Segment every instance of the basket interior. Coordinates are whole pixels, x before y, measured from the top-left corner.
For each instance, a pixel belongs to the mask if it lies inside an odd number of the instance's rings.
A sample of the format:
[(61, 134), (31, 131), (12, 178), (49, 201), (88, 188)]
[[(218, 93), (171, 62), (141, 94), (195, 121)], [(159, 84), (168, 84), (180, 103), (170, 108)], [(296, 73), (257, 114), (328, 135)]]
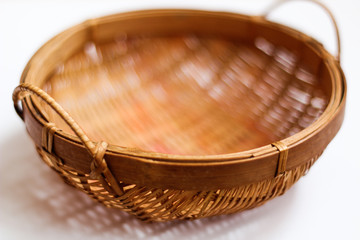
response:
[[(328, 90), (324, 85), (324, 77), (319, 77), (319, 69), (313, 67), (313, 63), (306, 62), (300, 52), (285, 46), (275, 44), (269, 37), (259, 36), (246, 40), (223, 37), (222, 34), (202, 34), (190, 32), (167, 36), (143, 34), (130, 35), (122, 33), (99, 43), (88, 38), (81, 48), (64, 61), (57, 64), (56, 71), (46, 79), (43, 87), (64, 109), (70, 113), (92, 140), (97, 141), (103, 140), (111, 144), (154, 152), (185, 155), (206, 155), (232, 153), (259, 147), (293, 135), (307, 127), (317, 119), (328, 105)], [(64, 131), (71, 134), (71, 130), (51, 111), (44, 106), (48, 118)]]

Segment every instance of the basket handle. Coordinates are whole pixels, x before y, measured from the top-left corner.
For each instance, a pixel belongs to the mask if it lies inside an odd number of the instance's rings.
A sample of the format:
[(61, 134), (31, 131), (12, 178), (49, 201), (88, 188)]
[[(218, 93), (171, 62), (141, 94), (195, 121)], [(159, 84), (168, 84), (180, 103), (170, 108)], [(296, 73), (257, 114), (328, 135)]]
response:
[[(13, 93), (13, 99), (15, 110), (23, 120), (23, 109), (20, 105), (20, 101), (26, 96), (20, 94), (26, 92), (39, 97), (51, 107), (65, 122), (73, 131), (84, 145), (87, 150), (93, 158), (93, 162), (91, 164), (91, 169), (90, 176), (96, 177), (100, 180), (102, 184), (109, 192), (113, 192), (118, 195), (122, 195), (124, 192), (122, 188), (112, 173), (109, 169), (103, 157), (106, 151), (107, 143), (103, 142), (100, 142), (96, 145), (91, 141), (80, 127), (70, 115), (49, 95), (44, 91), (36, 86), (29, 83), (23, 83), (16, 87)], [(106, 177), (106, 181), (102, 175), (102, 174)]]
[[(302, 1), (306, 1), (311, 2), (319, 6), (327, 13), (330, 18), (335, 29), (336, 34), (337, 48), (337, 54), (335, 57), (340, 64), (341, 45), (340, 35), (338, 26), (334, 16), (330, 9), (324, 4), (320, 2), (317, 0), (300, 0)], [(262, 17), (267, 18), (268, 16), (272, 11), (285, 3), (293, 1), (296, 1), (294, 0), (279, 0), (275, 2), (263, 12)]]
[(95, 144), (91, 141), (80, 127), (70, 115), (56, 102), (53, 98), (40, 88), (29, 83), (23, 83), (18, 86), (15, 89), (12, 96), (14, 104), (14, 107), (19, 116), (23, 119), (23, 109), (20, 105), (20, 101), (26, 96), (20, 94), (26, 92), (37, 96), (40, 98), (50, 106), (64, 121), (69, 126), (84, 145), (88, 151), (92, 156), (96, 156), (96, 148)]

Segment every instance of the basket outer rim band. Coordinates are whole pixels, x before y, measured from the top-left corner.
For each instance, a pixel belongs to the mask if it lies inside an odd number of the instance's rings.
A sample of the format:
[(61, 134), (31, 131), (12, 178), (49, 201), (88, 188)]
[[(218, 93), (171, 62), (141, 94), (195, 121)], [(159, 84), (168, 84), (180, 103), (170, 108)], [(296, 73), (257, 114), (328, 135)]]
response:
[[(266, 179), (273, 178), (277, 168), (279, 152), (274, 146), (274, 151), (257, 157), (253, 157), (249, 159), (240, 159), (232, 161), (208, 163), (183, 163), (161, 162), (150, 159), (139, 158), (111, 152), (106, 153), (105, 158), (116, 179), (126, 182), (160, 188), (195, 190), (209, 190), (221, 188), (231, 188), (259, 181)], [(320, 131), (312, 135), (305, 141), (300, 142), (294, 152), (289, 149), (289, 155), (287, 163), (286, 170), (290, 170), (295, 168), (311, 159), (316, 155), (320, 155), (327, 145), (336, 134), (340, 128), (343, 121), (345, 109), (345, 99), (341, 104), (332, 118)], [(92, 158), (81, 144), (70, 141), (64, 138), (57, 131), (54, 135), (54, 147), (53, 152), (67, 165), (85, 173), (90, 172), (90, 165)], [(30, 111), (31, 106), (25, 99), (24, 117), (27, 130), (36, 145), (40, 146), (41, 142), (42, 127), (43, 125)], [(296, 155), (303, 153), (302, 162), (293, 165), (292, 161)], [(310, 146), (318, 146), (310, 151), (302, 150)], [(321, 146), (315, 143), (322, 142)], [(68, 148), (71, 151), (63, 151)]]

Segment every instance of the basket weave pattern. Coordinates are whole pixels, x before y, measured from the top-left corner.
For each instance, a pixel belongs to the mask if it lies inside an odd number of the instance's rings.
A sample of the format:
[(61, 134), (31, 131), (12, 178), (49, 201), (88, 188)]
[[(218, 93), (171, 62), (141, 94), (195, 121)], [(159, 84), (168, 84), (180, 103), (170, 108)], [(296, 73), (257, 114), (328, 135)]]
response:
[(124, 192), (121, 196), (117, 196), (106, 181), (103, 176), (96, 176), (90, 177), (90, 174), (80, 173), (75, 169), (72, 169), (61, 163), (61, 159), (41, 148), (36, 148), (39, 154), (46, 164), (58, 173), (66, 183), (84, 192), (92, 198), (108, 207), (117, 208), (134, 215), (142, 221), (155, 221), (159, 222), (180, 219), (194, 219), (225, 214), (230, 214), (259, 206), (271, 199), (284, 193), (307, 172), (319, 156), (310, 159), (307, 164), (279, 175), (274, 178), (236, 188), (228, 189), (221, 189), (209, 191), (197, 191), (165, 189), (153, 188), (120, 182)]
[[(114, 43), (98, 46), (93, 43), (88, 43), (83, 51), (70, 58), (43, 87), (82, 127), (90, 138), (95, 141), (104, 141), (126, 147), (137, 148), (147, 151), (186, 155), (202, 155), (232, 153), (266, 145), (295, 134), (308, 126), (320, 116), (326, 105), (325, 95), (317, 85), (316, 77), (303, 66), (299, 57), (284, 48), (275, 46), (262, 38), (256, 39), (253, 45), (246, 45), (240, 42), (228, 41), (221, 39), (190, 36), (167, 38), (139, 38), (118, 40)], [(44, 103), (49, 120), (65, 131), (71, 132), (68, 126)], [(79, 95), (78, 89), (82, 90)]]

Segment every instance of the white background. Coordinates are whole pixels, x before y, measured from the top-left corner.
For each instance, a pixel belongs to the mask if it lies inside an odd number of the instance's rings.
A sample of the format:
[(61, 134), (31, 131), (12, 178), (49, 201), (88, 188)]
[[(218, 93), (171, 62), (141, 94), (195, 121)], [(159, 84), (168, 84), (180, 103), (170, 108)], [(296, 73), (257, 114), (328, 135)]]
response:
[[(238, 214), (191, 221), (156, 224), (145, 224), (122, 212), (104, 208), (79, 192), (65, 185), (38, 157), (22, 123), (13, 110), (11, 98), (12, 91), (19, 82), (20, 75), (26, 63), (35, 51), (52, 36), (64, 29), (89, 18), (117, 12), (148, 8), (194, 8), (232, 11), (250, 14), (259, 14), (272, 1), (237, 1), (233, 0), (211, 1), (90, 1), (0, 1), (0, 239), (162, 239), (296, 239), (360, 239), (360, 156), (359, 152), (360, 124), (360, 49), (360, 3), (355, 0), (322, 0), (333, 12), (338, 21), (342, 40), (342, 65), (348, 81), (348, 96), (346, 116), (343, 127), (322, 156), (309, 173), (284, 195), (273, 200), (261, 207)], [(307, 2), (294, 2), (283, 6), (271, 14), (271, 19), (293, 26), (317, 38), (332, 53), (336, 53), (334, 31), (326, 14), (317, 7)]]

